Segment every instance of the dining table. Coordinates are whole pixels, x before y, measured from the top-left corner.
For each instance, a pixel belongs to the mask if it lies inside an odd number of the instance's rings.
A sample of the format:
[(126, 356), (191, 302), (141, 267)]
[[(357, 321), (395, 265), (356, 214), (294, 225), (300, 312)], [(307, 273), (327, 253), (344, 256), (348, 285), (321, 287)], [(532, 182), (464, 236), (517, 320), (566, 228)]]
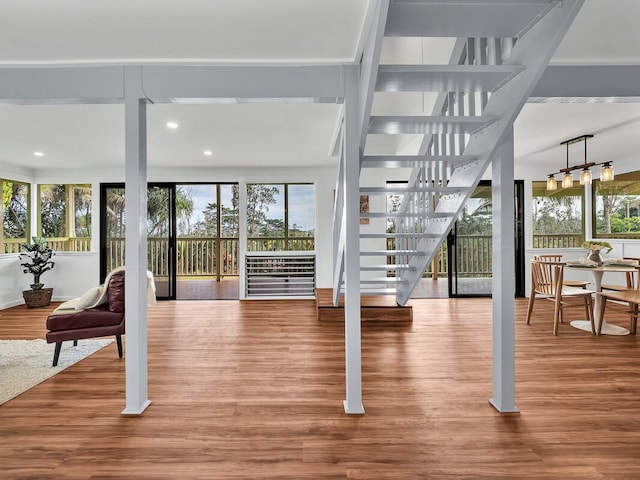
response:
[[(602, 291), (602, 279), (605, 272), (617, 272), (621, 273), (634, 272), (638, 271), (632, 264), (605, 264), (597, 266), (581, 263), (571, 263), (567, 262), (565, 268), (570, 269), (574, 269), (587, 270), (591, 272), (593, 282), (596, 292)], [(627, 335), (631, 332), (622, 326), (606, 323), (603, 317), (603, 322), (601, 334), (614, 335)], [(602, 300), (600, 295), (595, 295), (594, 308), (594, 312), (596, 331), (598, 329), (600, 314), (602, 307)], [(570, 322), (571, 326), (578, 329), (591, 332), (591, 325), (589, 320), (575, 320)]]

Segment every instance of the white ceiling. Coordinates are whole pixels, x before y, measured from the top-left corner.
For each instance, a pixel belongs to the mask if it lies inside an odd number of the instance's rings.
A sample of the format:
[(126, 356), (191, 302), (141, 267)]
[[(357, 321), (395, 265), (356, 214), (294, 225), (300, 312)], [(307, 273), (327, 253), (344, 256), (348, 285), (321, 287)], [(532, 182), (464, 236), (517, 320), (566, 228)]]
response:
[(167, 62), (208, 63), (338, 63), (353, 62), (360, 47), (360, 42), (370, 6), (368, 0), (209, 0), (58, 0), (1, 0), (0, 5), (0, 65), (82, 64)]
[[(29, 0), (0, 0), (0, 66), (145, 63), (228, 64), (317, 64), (356, 63), (362, 48), (362, 33), (370, 20), (372, 2), (365, 0), (193, 0), (149, 2), (145, 0)], [(149, 105), (149, 165), (154, 166), (315, 166), (336, 163), (332, 154), (340, 105), (309, 103), (241, 103), (204, 105)], [(119, 105), (0, 105), (0, 164), (28, 167), (73, 168), (89, 164), (118, 165), (124, 164), (123, 107)], [(516, 123), (516, 156), (520, 162), (546, 163), (545, 171), (565, 158), (559, 142), (588, 132), (597, 136), (590, 142), (590, 158), (601, 154), (632, 157), (639, 149), (640, 104), (527, 104)], [(640, 0), (587, 0), (551, 63), (611, 63), (640, 64)], [(403, 45), (385, 43), (383, 62), (394, 63), (425, 57), (424, 44)], [(393, 145), (375, 138), (367, 146), (368, 153), (391, 153), (412, 140), (399, 137)], [(429, 100), (407, 95), (402, 102), (427, 112)], [(398, 105), (378, 95), (373, 110), (386, 111)], [(178, 130), (168, 130), (165, 125), (170, 119), (179, 123)], [(33, 156), (34, 150), (46, 153), (42, 159)], [(210, 158), (202, 154), (207, 149), (214, 151)]]

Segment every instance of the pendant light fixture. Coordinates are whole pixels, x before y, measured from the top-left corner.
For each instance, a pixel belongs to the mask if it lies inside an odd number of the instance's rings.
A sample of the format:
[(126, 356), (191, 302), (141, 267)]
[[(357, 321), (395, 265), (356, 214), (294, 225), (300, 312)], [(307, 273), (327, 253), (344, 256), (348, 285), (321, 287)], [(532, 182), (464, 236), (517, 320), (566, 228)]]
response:
[(614, 180), (614, 175), (613, 166), (612, 168), (610, 164), (612, 162), (604, 162), (600, 172), (600, 181), (605, 182)]
[[(572, 188), (574, 180), (572, 174), (573, 170), (581, 170), (579, 180), (581, 185), (590, 185), (592, 181), (592, 176), (591, 167), (601, 164), (600, 181), (605, 182), (614, 180), (614, 172), (610, 161), (600, 163), (588, 162), (587, 155), (587, 139), (592, 138), (594, 135), (583, 135), (560, 143), (566, 146), (566, 167), (561, 169), (557, 172), (548, 175), (547, 182), (547, 190), (557, 190), (557, 182), (555, 178), (555, 174), (562, 173), (563, 175), (561, 184), (563, 188)], [(584, 142), (584, 163), (569, 167), (569, 145), (580, 141)]]
[(573, 178), (571, 173), (572, 169), (570, 169), (568, 165), (569, 153), (569, 145), (567, 142), (566, 147), (566, 168), (560, 171), (564, 173), (562, 181), (562, 188), (573, 188)]

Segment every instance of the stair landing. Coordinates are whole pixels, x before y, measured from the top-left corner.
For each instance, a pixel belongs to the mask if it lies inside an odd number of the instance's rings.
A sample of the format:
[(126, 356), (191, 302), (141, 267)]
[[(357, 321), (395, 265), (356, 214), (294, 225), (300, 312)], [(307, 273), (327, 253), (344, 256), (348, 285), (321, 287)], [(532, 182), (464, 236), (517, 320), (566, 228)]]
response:
[[(412, 306), (399, 306), (395, 300), (395, 296), (387, 296), (365, 295), (361, 297), (361, 322), (382, 322), (405, 323), (411, 323), (413, 318)], [(332, 289), (328, 288), (316, 289), (316, 299), (317, 319), (320, 321), (344, 321), (344, 297), (340, 298), (339, 307), (333, 306), (333, 296)]]

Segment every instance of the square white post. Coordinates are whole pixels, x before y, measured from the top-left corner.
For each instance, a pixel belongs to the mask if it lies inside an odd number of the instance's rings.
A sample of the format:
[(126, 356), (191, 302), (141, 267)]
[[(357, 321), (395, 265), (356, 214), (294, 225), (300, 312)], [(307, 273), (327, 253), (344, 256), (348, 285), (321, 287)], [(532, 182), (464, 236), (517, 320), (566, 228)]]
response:
[(361, 351), (360, 285), (359, 211), (360, 207), (359, 194), (359, 132), (358, 71), (356, 66), (346, 67), (346, 87), (344, 133), (344, 145), (345, 159), (343, 163), (344, 173), (344, 184), (340, 187), (344, 188), (344, 232), (346, 236), (345, 253), (345, 338), (346, 398), (344, 408), (346, 414), (364, 414), (364, 408), (362, 404)]
[(492, 296), (493, 318), (492, 328), (493, 344), (493, 396), (489, 401), (499, 411), (505, 413), (519, 411), (515, 405), (515, 333), (514, 329), (515, 291), (515, 277), (514, 170), (513, 129), (511, 128), (507, 137), (492, 161), (492, 206), (493, 210), (492, 267), (493, 276), (492, 283)]
[(142, 89), (141, 71), (139, 67), (125, 67), (125, 195), (127, 224), (125, 242), (125, 250), (126, 279), (125, 286), (126, 353), (125, 360), (126, 404), (123, 415), (139, 415), (149, 406), (147, 372), (147, 317), (146, 292), (147, 246), (146, 222), (147, 214), (147, 155), (146, 132), (146, 101)]

